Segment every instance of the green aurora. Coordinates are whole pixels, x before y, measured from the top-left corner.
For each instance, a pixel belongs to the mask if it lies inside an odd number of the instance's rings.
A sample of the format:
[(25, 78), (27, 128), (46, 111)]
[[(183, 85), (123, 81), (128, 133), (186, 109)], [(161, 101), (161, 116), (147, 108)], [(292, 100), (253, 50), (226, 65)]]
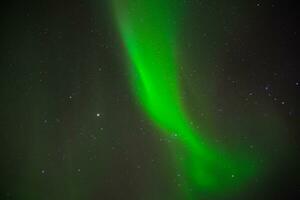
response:
[[(128, 54), (130, 62), (132, 74), (132, 83), (134, 90), (142, 108), (153, 123), (165, 134), (175, 136), (178, 142), (178, 146), (171, 147), (175, 160), (176, 165), (183, 171), (184, 177), (187, 187), (197, 191), (212, 193), (222, 193), (241, 186), (253, 177), (260, 170), (252, 155), (244, 155), (239, 152), (230, 153), (223, 150), (217, 145), (210, 144), (203, 135), (203, 131), (200, 131), (191, 125), (190, 120), (181, 98), (181, 85), (179, 79), (179, 65), (177, 44), (178, 36), (180, 31), (177, 23), (183, 16), (183, 11), (177, 9), (174, 5), (180, 1), (162, 0), (154, 0), (150, 1), (138, 0), (114, 0), (114, 11), (123, 42)], [(184, 159), (179, 159), (180, 155)]]

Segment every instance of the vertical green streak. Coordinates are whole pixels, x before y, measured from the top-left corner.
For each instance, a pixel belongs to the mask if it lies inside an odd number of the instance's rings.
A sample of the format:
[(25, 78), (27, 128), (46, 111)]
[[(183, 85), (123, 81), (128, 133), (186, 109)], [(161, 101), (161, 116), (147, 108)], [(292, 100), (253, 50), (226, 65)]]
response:
[(246, 160), (250, 158), (243, 159), (239, 156), (232, 157), (230, 154), (224, 153), (216, 146), (207, 144), (198, 132), (190, 125), (190, 121), (185, 111), (180, 98), (180, 86), (178, 78), (178, 65), (176, 55), (176, 43), (178, 28), (176, 23), (181, 16), (181, 11), (176, 9), (177, 0), (114, 0), (114, 10), (118, 26), (132, 65), (132, 73), (134, 89), (141, 103), (142, 107), (153, 122), (166, 134), (176, 134), (181, 147), (179, 148), (175, 147), (174, 150), (175, 155), (181, 155), (183, 159), (177, 159), (177, 164), (182, 168), (185, 173), (185, 178), (189, 188), (200, 191), (215, 192), (220, 192), (238, 185), (243, 181), (251, 176), (255, 170), (255, 166)]

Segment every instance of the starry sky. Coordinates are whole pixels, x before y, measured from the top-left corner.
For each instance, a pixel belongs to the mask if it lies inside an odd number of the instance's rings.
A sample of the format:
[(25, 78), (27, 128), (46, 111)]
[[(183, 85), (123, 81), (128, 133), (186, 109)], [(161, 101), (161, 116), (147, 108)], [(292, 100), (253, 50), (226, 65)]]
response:
[[(294, 1), (214, 0), (154, 0), (149, 3), (142, 0), (82, 0), (44, 1), (31, 0), (24, 2), (7, 2), (1, 4), (1, 75), (0, 178), (0, 199), (11, 200), (184, 200), (230, 200), (300, 199), (300, 104), (299, 35), (297, 19), (299, 8)], [(254, 171), (247, 172), (248, 166)]]

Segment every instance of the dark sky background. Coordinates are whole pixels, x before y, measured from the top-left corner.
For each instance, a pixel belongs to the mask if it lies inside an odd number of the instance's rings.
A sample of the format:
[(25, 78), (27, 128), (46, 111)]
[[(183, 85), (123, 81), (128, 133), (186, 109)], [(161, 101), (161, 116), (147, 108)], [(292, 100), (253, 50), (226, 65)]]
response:
[[(156, 129), (142, 111), (132, 91), (126, 55), (111, 9), (110, 1), (82, 1), (76, 0), (54, 1), (16, 1), (1, 3), (1, 51), (0, 146), (0, 199), (13, 200), (90, 200), (138, 199), (153, 200), (185, 199), (180, 194), (173, 172), (175, 168), (167, 146), (168, 141), (158, 135)], [(295, 2), (282, 0), (274, 1), (210, 1), (186, 0), (187, 22), (180, 42), (188, 66), (182, 76), (188, 108), (195, 121), (200, 121), (204, 111), (199, 108), (197, 102), (202, 94), (215, 96), (210, 109), (204, 110), (209, 115), (213, 115), (222, 128), (229, 126), (229, 129), (243, 129), (239, 124), (239, 118), (248, 118), (255, 122), (264, 117), (281, 122), (273, 127), (279, 130), (279, 134), (268, 133), (264, 139), (252, 137), (250, 127), (245, 127), (249, 141), (241, 142), (242, 136), (229, 135), (224, 143), (228, 145), (232, 142), (248, 143), (258, 151), (267, 151), (266, 155), (274, 158), (273, 165), (265, 176), (258, 176), (255, 183), (246, 190), (223, 199), (300, 199), (300, 193), (300, 139), (300, 105), (299, 34), (297, 16), (299, 9)], [(217, 55), (217, 63), (211, 56), (204, 61), (198, 57), (197, 52), (204, 49)], [(210, 91), (212, 87), (196, 86), (209, 78), (213, 81), (217, 89)], [(202, 62), (212, 64), (214, 68), (201, 69)], [(256, 114), (249, 117), (250, 109)], [(204, 74), (210, 74), (203, 79)]]

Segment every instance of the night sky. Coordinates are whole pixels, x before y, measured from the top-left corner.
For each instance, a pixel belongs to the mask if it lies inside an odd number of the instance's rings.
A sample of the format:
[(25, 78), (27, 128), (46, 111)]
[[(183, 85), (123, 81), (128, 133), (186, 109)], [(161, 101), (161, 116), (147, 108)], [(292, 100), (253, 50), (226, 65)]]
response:
[(294, 1), (216, 0), (87, 0), (39, 1), (3, 2), (1, 8), (1, 41), (0, 156), (0, 200), (222, 200), (253, 200), (300, 199), (300, 85), (299, 36), (297, 16), (299, 8)]

